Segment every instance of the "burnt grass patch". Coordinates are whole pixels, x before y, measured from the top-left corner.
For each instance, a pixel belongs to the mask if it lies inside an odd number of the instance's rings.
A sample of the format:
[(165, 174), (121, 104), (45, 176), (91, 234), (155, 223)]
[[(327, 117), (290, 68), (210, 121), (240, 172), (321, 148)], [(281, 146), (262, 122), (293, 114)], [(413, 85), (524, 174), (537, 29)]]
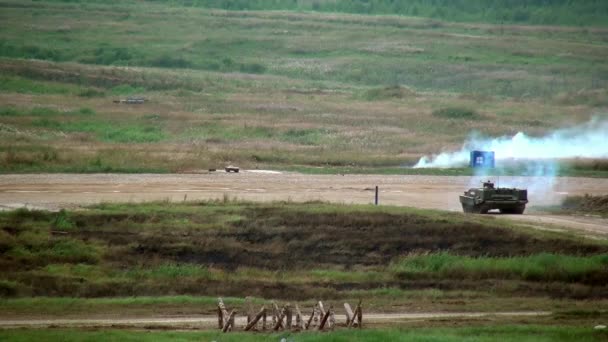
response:
[[(391, 271), (387, 266), (406, 255), (446, 252), (455, 255), (474, 257), (513, 257), (549, 253), (584, 257), (608, 253), (607, 244), (548, 233), (530, 232), (512, 227), (500, 220), (433, 211), (425, 211), (403, 208), (334, 205), (321, 203), (283, 203), (261, 204), (234, 202), (205, 202), (180, 204), (164, 203), (102, 205), (83, 211), (64, 211), (57, 213), (23, 210), (0, 214), (0, 262), (6, 286), (5, 296), (65, 296), (88, 297), (191, 294), (244, 296), (252, 295), (270, 298), (307, 299), (322, 296), (340, 298), (342, 291), (386, 288), (460, 290), (487, 290), (524, 295), (548, 295), (556, 297), (591, 298), (608, 298), (608, 272), (595, 272), (560, 281), (550, 277), (531, 280), (496, 276), (476, 279), (469, 277), (439, 277), (435, 274), (420, 273), (413, 279)], [(330, 275), (335, 271), (345, 273), (362, 270), (383, 274), (378, 280), (369, 277), (346, 279)], [(323, 279), (300, 276), (314, 270), (326, 270), (329, 275)], [(175, 273), (160, 276), (152, 274), (162, 265), (170, 265)], [(496, 286), (505, 281), (516, 285)], [(245, 276), (238, 272), (248, 270)]]

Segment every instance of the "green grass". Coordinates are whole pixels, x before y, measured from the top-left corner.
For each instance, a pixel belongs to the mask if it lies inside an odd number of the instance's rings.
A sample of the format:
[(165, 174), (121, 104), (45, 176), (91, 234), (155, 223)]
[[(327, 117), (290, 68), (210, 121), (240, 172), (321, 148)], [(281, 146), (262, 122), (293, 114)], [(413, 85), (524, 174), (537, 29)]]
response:
[[(365, 298), (387, 297), (380, 290), (394, 291), (400, 287), (416, 289), (432, 287), (436, 281), (449, 281), (453, 289), (481, 292), (491, 291), (500, 296), (550, 294), (557, 296), (593, 297), (606, 279), (607, 247), (605, 243), (576, 238), (563, 233), (531, 231), (504, 220), (436, 211), (407, 208), (327, 204), (318, 202), (258, 204), (224, 200), (184, 203), (156, 202), (141, 204), (107, 203), (93, 206), (84, 211), (49, 212), (23, 209), (0, 213), (0, 255), (7, 270), (2, 275), (1, 295), (8, 297), (49, 296), (101, 297), (195, 295), (239, 296), (248, 291), (248, 295), (306, 300), (319, 296), (338, 299), (363, 294)], [(472, 285), (470, 280), (489, 279), (489, 282)], [(413, 250), (428, 253), (421, 255), (409, 255)], [(465, 245), (461, 240), (462, 236), (469, 237)], [(526, 284), (520, 290), (513, 284)]]
[(397, 261), (390, 267), (392, 271), (403, 277), (412, 278), (423, 275), (432, 275), (442, 278), (461, 278), (474, 279), (497, 278), (515, 278), (534, 281), (577, 281), (597, 275), (605, 271), (608, 264), (608, 255), (599, 255), (591, 257), (581, 257), (544, 253), (536, 255), (505, 258), (477, 257), (457, 256), (444, 252), (427, 255), (415, 255), (407, 256)]
[(0, 92), (9, 93), (32, 94), (58, 94), (65, 95), (77, 93), (79, 87), (59, 83), (34, 81), (23, 77), (0, 76)]
[[(150, 143), (162, 141), (165, 137), (161, 127), (154, 123), (142, 123), (138, 124), (134, 123), (118, 125), (117, 124), (103, 121), (62, 121), (43, 118), (33, 122), (33, 126), (48, 129), (56, 130), (66, 132), (91, 133), (95, 135), (100, 141), (115, 143)], [(84, 113), (91, 113), (89, 110)]]
[(67, 111), (62, 111), (55, 108), (43, 107), (36, 107), (26, 110), (19, 108), (9, 106), (0, 108), (0, 116), (9, 117), (23, 116), (42, 117), (64, 116), (68, 117), (75, 116), (93, 116), (97, 113), (92, 109), (87, 107), (83, 107), (79, 109), (75, 110)]
[[(605, 26), (601, 14), (607, 11), (605, 4), (600, 1), (591, 1), (576, 3), (561, 1), (544, 2), (540, 1), (512, 1), (507, 4), (499, 1), (487, 1), (467, 0), (456, 3), (446, 2), (431, 2), (420, 0), (408, 1), (403, 3), (386, 0), (371, 0), (305, 1), (299, 2), (259, 0), (236, 3), (229, 1), (206, 0), (193, 3), (189, 1), (181, 0), (171, 2), (188, 6), (200, 6), (233, 10), (281, 10), (316, 11), (373, 14), (394, 14), (442, 19), (451, 21), (505, 23), (519, 23), (553, 25), (557, 24), (582, 25), (598, 25)], [(579, 13), (578, 17), (572, 13)]]
[(8, 341), (37, 341), (41, 340), (52, 341), (181, 341), (259, 341), (278, 340), (282, 339), (300, 341), (442, 341), (448, 342), (452, 341), (481, 342), (498, 340), (523, 342), (532, 341), (572, 341), (581, 342), (602, 341), (608, 336), (605, 331), (594, 330), (590, 327), (575, 327), (565, 326), (557, 327), (533, 325), (508, 325), (494, 326), (483, 326), (440, 328), (424, 328), (402, 329), (391, 328), (385, 329), (343, 330), (327, 333), (314, 332), (294, 333), (262, 333), (258, 334), (235, 332), (224, 334), (217, 332), (143, 332), (112, 330), (96, 331), (55, 329), (39, 330), (5, 330), (0, 332), (2, 339)]
[(433, 111), (433, 115), (443, 118), (450, 119), (479, 119), (479, 116), (473, 109), (454, 107), (447, 108), (443, 108)]

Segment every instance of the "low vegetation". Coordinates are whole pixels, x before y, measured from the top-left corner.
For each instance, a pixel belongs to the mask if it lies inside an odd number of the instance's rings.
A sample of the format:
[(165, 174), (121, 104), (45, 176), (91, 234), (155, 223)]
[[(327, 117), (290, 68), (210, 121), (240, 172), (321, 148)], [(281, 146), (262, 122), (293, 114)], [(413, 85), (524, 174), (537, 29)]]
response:
[[(352, 2), (318, 1), (313, 2), (131, 1), (3, 1), (0, 20), (0, 172), (190, 172), (236, 164), (244, 168), (308, 169), (318, 172), (412, 173), (402, 167), (414, 165), (421, 156), (460, 147), (473, 130), (484, 136), (511, 135), (523, 130), (532, 137), (589, 120), (592, 115), (603, 116), (607, 81), (605, 28), (505, 25), (501, 23), (535, 23), (550, 12), (552, 19), (546, 23), (569, 24), (562, 16), (574, 14), (587, 25), (592, 25), (602, 6), (558, 2), (540, 7), (533, 3), (492, 4), (493, 12), (474, 2), (446, 3), (409, 2), (405, 5), (386, 1)], [(605, 169), (582, 161), (565, 174), (606, 176)], [(113, 103), (129, 96), (144, 96), (148, 102), (137, 106)], [(502, 19), (494, 24), (457, 23), (453, 21), (495, 21), (499, 11)], [(390, 13), (409, 16), (370, 16), (343, 13)], [(445, 14), (434, 13), (443, 7)]]
[(410, 341), (415, 340), (438, 341), (488, 342), (497, 340), (504, 341), (535, 341), (592, 342), (605, 340), (608, 336), (605, 331), (595, 330), (588, 328), (564, 326), (519, 326), (515, 325), (495, 326), (485, 326), (428, 328), (398, 329), (384, 329), (346, 330), (334, 332), (330, 334), (317, 332), (297, 333), (252, 334), (239, 332), (227, 334), (223, 334), (215, 332), (152, 332), (108, 330), (99, 331), (91, 330), (65, 330), (61, 329), (35, 330), (6, 330), (0, 332), (0, 338), (6, 341), (37, 341), (42, 340), (81, 341), (133, 340), (142, 341), (210, 341), (214, 340), (247, 342), (252, 341), (285, 340), (310, 341)]
[[(0, 284), (0, 294), (6, 298), (20, 298), (4, 302), (3, 313), (20, 312), (35, 304), (27, 297), (78, 297), (83, 298), (145, 296), (230, 296), (241, 297), (245, 294), (263, 298), (309, 301), (318, 298), (340, 299), (365, 298), (383, 308), (388, 302), (398, 306), (412, 299), (421, 300), (426, 289), (435, 289), (437, 298), (450, 298), (455, 292), (471, 292), (472, 301), (486, 299), (489, 291), (495, 296), (491, 303), (515, 296), (534, 298), (548, 296), (569, 300), (584, 298), (604, 299), (608, 294), (606, 286), (608, 257), (608, 246), (602, 243), (577, 239), (555, 233), (530, 232), (491, 217), (470, 217), (461, 214), (388, 207), (330, 205), (322, 203), (295, 204), (291, 203), (259, 204), (225, 201), (191, 203), (103, 204), (81, 211), (61, 211), (56, 213), (23, 209), (0, 214), (0, 267), (4, 270)], [(212, 298), (207, 302), (188, 297), (183, 297), (189, 304), (212, 308)], [(423, 291), (419, 294), (409, 294), (403, 289)], [(115, 305), (103, 300), (94, 305)]]
[(608, 255), (599, 255), (592, 257), (583, 257), (560, 255), (548, 253), (537, 254), (530, 256), (518, 256), (504, 258), (457, 256), (444, 252), (434, 254), (406, 256), (393, 264), (391, 270), (397, 273), (397, 276), (405, 278), (416, 278), (428, 276), (435, 276), (440, 279), (491, 279), (495, 278), (528, 280), (535, 281), (563, 281), (568, 282), (589, 281), (594, 282), (593, 278), (602, 276), (608, 265)]
[(608, 216), (608, 195), (601, 195), (597, 196), (589, 195), (583, 196), (569, 196), (564, 199), (559, 208), (553, 208), (553, 209), (562, 213), (569, 213), (593, 215)]
[(456, 107), (449, 107), (447, 108), (443, 108), (433, 111), (433, 115), (443, 118), (450, 119), (479, 119), (479, 115), (472, 109)]

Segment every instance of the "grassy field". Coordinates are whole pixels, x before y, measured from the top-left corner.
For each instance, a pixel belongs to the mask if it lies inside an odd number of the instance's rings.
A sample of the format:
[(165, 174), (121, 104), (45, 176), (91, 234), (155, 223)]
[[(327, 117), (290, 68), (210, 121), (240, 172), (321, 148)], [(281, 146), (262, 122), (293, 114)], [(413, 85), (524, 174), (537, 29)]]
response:
[(532, 231), (493, 217), (474, 217), (455, 213), (392, 207), (352, 206), (317, 203), (280, 203), (260, 204), (226, 201), (193, 203), (102, 204), (86, 210), (53, 212), (19, 210), (0, 214), (0, 267), (4, 270), (0, 278), (0, 317), (51, 315), (55, 317), (120, 313), (127, 316), (150, 312), (190, 314), (213, 313), (216, 296), (225, 296), (229, 305), (242, 305), (244, 296), (254, 296), (259, 304), (266, 300), (297, 301), (309, 306), (316, 300), (338, 301), (363, 299), (369, 311), (397, 311), (454, 310), (458, 311), (515, 310), (605, 310), (608, 306), (608, 245), (604, 242), (572, 237), (563, 233)]
[(571, 341), (581, 342), (602, 341), (608, 337), (605, 331), (595, 331), (590, 328), (532, 326), (508, 326), (480, 326), (464, 328), (460, 327), (438, 328), (393, 329), (352, 331), (340, 331), (329, 334), (325, 333), (310, 333), (292, 334), (286, 333), (264, 334), (251, 334), (239, 333), (223, 334), (207, 332), (144, 332), (106, 331), (52, 330), (12, 331), (0, 331), (0, 337), (7, 341), (83, 341), (213, 341), (266, 341), (271, 340), (278, 341), (284, 338), (289, 341), (331, 341), (335, 342), (344, 341), (465, 341), (469, 342), (500, 341)]
[[(472, 130), (487, 136), (507, 135), (522, 131), (537, 137), (556, 128), (584, 122), (595, 116), (605, 116), (608, 94), (608, 29), (597, 27), (497, 25), (446, 21), (451, 17), (428, 19), (427, 8), (419, 7), (420, 16), (380, 16), (292, 11), (228, 11), (205, 8), (222, 6), (198, 1), (202, 7), (176, 6), (163, 2), (122, 1), (109, 3), (100, 1), (68, 2), (1, 0), (0, 21), (0, 172), (183, 172), (235, 164), (245, 167), (341, 171), (402, 173), (403, 166), (413, 165), (420, 156), (460, 147)], [(575, 161), (575, 168), (564, 167), (564, 174), (605, 176), (606, 164)], [(128, 96), (145, 96), (149, 101), (139, 106), (112, 103)]]

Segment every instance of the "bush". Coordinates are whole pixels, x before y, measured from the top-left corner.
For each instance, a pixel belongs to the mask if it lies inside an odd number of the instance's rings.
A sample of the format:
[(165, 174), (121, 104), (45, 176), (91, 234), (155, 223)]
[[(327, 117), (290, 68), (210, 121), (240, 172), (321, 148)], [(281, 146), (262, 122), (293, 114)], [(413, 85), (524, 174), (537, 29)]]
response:
[(437, 117), (443, 118), (454, 119), (472, 119), (479, 118), (479, 116), (474, 110), (466, 108), (460, 107), (448, 107), (433, 111), (433, 115)]
[(67, 212), (63, 209), (61, 209), (57, 214), (54, 219), (52, 223), (52, 225), (55, 229), (62, 230), (70, 230), (74, 228), (74, 224), (69, 220)]
[(78, 96), (88, 98), (96, 97), (100, 97), (105, 96), (105, 92), (97, 90), (93, 88), (89, 88), (84, 90), (83, 90), (78, 93)]
[(263, 73), (266, 71), (266, 67), (260, 64), (256, 63), (243, 63), (245, 64), (240, 64), (239, 70), (242, 72), (246, 73), (250, 73), (259, 74)]
[(188, 68), (192, 66), (191, 62), (188, 61), (180, 57), (174, 57), (167, 55), (163, 55), (153, 59), (148, 63), (152, 66), (166, 68)]
[(84, 108), (80, 108), (77, 112), (74, 112), (81, 115), (86, 115), (88, 116), (97, 114), (96, 113), (93, 109), (86, 107), (82, 107)]
[(0, 280), (0, 297), (14, 297), (18, 292), (18, 290), (19, 284), (15, 282), (7, 280)]
[(110, 92), (114, 95), (129, 95), (142, 93), (146, 91), (146, 89), (142, 87), (135, 87), (128, 84), (122, 84), (124, 85), (120, 85), (113, 87)]
[(4, 108), (0, 108), (0, 117), (3, 116), (16, 116), (20, 114), (20, 113), (16, 108), (12, 107), (6, 107)]
[(399, 85), (394, 85), (396, 86), (391, 86), (380, 88), (371, 89), (365, 92), (364, 98), (369, 101), (375, 100), (392, 99), (400, 99), (405, 98), (412, 97), (416, 95), (416, 93), (410, 89)]

